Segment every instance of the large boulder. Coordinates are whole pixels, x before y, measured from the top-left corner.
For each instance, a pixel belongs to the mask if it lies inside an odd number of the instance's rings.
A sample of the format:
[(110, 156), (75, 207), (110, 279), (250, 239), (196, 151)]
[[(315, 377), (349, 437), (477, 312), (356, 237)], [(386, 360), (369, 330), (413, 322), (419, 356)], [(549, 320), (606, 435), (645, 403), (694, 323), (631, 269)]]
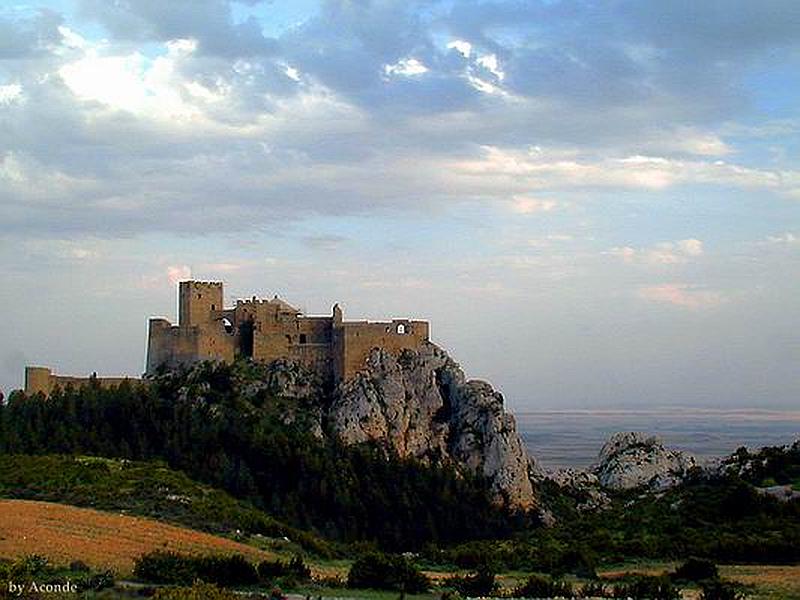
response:
[(527, 510), (536, 505), (531, 477), (539, 474), (538, 466), (528, 454), (517, 432), (514, 417), (504, 410), (502, 395), (484, 381), (467, 381), (459, 365), (434, 344), (427, 344), (417, 351), (407, 350), (396, 356), (382, 349), (373, 349), (362, 372), (340, 386), (328, 411), (328, 427), (345, 443), (376, 441), (388, 444), (400, 457), (412, 457), (428, 462), (448, 463), (484, 476), (488, 479), (498, 500), (514, 509)]
[(617, 490), (627, 490), (641, 488), (656, 490), (662, 490), (680, 483), (697, 464), (694, 457), (679, 450), (666, 448), (660, 438), (639, 432), (624, 432), (612, 435), (601, 449), (598, 462), (592, 470), (602, 486)]

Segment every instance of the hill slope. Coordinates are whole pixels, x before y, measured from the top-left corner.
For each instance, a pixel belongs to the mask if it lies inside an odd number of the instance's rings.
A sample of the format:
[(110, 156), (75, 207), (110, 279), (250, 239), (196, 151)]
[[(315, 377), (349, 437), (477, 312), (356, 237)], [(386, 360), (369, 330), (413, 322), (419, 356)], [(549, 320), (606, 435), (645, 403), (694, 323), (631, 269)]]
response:
[(285, 525), (247, 503), (236, 499), (224, 492), (196, 482), (181, 472), (170, 469), (160, 462), (142, 462), (94, 457), (50, 455), (44, 456), (14, 455), (0, 455), (0, 497), (54, 502), (148, 517), (216, 534), (229, 535), (237, 530), (245, 534), (260, 534), (273, 537), (287, 537), (316, 554), (329, 555), (334, 551), (327, 542), (310, 534)]
[(224, 538), (162, 523), (151, 519), (107, 513), (95, 510), (42, 502), (19, 500), (0, 500), (0, 557), (15, 558), (31, 554), (38, 554), (57, 564), (64, 564), (78, 559), (92, 567), (100, 569), (112, 569), (121, 574), (130, 573), (136, 558), (145, 553), (157, 550), (171, 550), (184, 553), (240, 553), (254, 561), (272, 557), (270, 553)]

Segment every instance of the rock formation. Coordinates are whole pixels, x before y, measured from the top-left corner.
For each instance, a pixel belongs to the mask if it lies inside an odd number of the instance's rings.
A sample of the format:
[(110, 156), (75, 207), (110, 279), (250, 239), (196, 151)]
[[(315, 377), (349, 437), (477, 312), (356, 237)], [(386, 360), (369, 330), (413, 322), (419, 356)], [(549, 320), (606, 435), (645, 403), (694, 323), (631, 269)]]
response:
[(401, 457), (412, 457), (425, 461), (447, 462), (488, 477), (498, 498), (512, 508), (525, 510), (535, 507), (535, 498), (531, 478), (541, 476), (536, 463), (529, 457), (517, 432), (514, 417), (503, 410), (503, 396), (484, 381), (467, 381), (462, 370), (441, 348), (429, 343), (418, 350), (405, 350), (398, 357), (381, 349), (373, 349), (362, 372), (339, 387), (327, 414), (329, 429), (346, 443), (377, 441), (388, 443)]
[(598, 463), (592, 470), (602, 486), (617, 490), (641, 489), (662, 490), (680, 483), (690, 470), (697, 466), (695, 457), (678, 450), (666, 448), (658, 437), (636, 432), (625, 432), (613, 434), (601, 449)]

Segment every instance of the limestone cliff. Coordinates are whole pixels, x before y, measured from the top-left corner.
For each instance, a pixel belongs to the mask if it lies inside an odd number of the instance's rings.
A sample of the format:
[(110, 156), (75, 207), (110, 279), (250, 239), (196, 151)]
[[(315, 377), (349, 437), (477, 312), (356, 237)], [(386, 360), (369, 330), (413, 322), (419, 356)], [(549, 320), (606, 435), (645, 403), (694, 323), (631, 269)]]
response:
[(388, 443), (400, 456), (417, 458), (426, 461), (447, 462), (487, 477), (498, 499), (513, 508), (527, 510), (536, 505), (531, 479), (539, 475), (535, 462), (529, 457), (517, 432), (514, 417), (504, 411), (502, 395), (484, 381), (467, 381), (462, 370), (441, 348), (429, 343), (418, 350), (405, 350), (397, 357), (381, 349), (373, 349), (368, 356), (365, 369), (352, 379), (340, 385), (327, 412), (329, 430), (346, 443), (376, 441)]

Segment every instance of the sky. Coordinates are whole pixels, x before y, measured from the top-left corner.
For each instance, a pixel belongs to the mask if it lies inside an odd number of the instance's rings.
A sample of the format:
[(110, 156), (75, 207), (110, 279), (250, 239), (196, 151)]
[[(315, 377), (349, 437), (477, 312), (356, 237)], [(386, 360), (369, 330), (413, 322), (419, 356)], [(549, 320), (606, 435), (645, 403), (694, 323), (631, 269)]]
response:
[(310, 314), (327, 314), (338, 301), (347, 319), (407, 316), (431, 320), (431, 337), (461, 363), (468, 376), (492, 381), (513, 410), (665, 406), (795, 408), (800, 400), (800, 6), (796, 0), (666, 0), (658, 3), (635, 0), (289, 0), (1, 0), (0, 5), (0, 298), (0, 390), (20, 388), (25, 364), (47, 365), (64, 374), (139, 375), (143, 371), (148, 316), (176, 317), (176, 282), (188, 278), (225, 281), (227, 298), (279, 295)]

